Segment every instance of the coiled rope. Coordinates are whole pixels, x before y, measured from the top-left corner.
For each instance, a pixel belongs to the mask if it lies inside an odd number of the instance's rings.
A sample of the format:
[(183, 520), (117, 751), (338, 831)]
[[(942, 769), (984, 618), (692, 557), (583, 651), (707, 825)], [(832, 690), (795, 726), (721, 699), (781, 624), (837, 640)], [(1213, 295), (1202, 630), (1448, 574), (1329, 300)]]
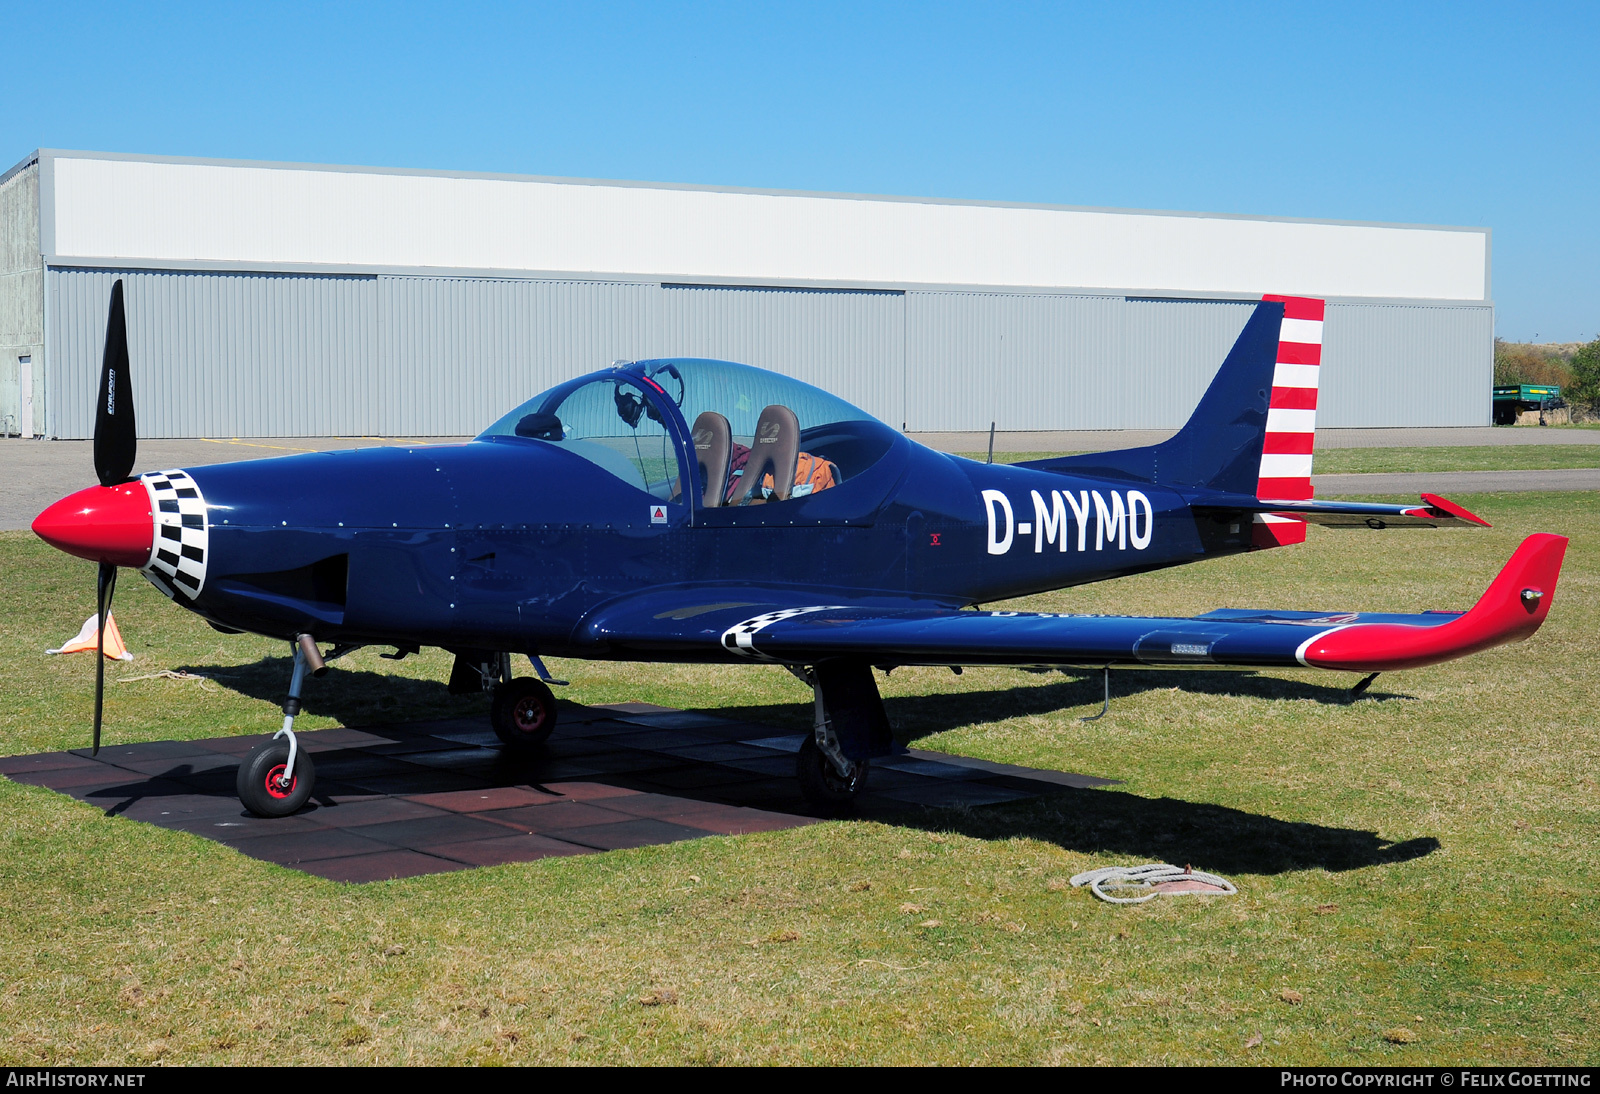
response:
[[(1093, 894), (1103, 901), (1120, 904), (1143, 903), (1157, 896), (1189, 894), (1231, 895), (1237, 893), (1236, 887), (1224, 877), (1184, 867), (1158, 863), (1131, 867), (1112, 866), (1091, 870), (1072, 877), (1069, 883), (1074, 887), (1088, 886)], [(1116, 896), (1107, 891), (1139, 891), (1144, 895)]]

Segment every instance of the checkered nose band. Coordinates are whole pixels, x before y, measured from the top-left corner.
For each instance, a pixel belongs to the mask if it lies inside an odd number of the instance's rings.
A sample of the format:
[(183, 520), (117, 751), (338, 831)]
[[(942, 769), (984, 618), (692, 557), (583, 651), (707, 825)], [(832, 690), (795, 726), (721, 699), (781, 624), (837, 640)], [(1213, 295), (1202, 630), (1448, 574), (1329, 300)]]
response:
[(199, 595), (205, 583), (209, 545), (209, 524), (206, 503), (196, 483), (182, 470), (145, 473), (140, 480), (149, 493), (156, 526), (154, 548), (150, 561), (141, 573), (167, 597), (193, 599)]

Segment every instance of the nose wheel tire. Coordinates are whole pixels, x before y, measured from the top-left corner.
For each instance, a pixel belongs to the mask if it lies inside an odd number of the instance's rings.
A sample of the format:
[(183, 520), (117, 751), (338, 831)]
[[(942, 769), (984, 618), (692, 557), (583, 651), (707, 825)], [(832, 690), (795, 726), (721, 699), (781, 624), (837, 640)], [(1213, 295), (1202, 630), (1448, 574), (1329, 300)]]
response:
[(868, 771), (868, 761), (853, 762), (848, 777), (841, 775), (816, 742), (814, 735), (807, 734), (797, 756), (797, 775), (803, 795), (813, 806), (830, 811), (843, 811), (852, 805), (864, 786)]
[(311, 794), (315, 779), (315, 767), (311, 757), (303, 748), (297, 752), (293, 777), (286, 785), (282, 780), (289, 758), (289, 746), (286, 741), (272, 740), (254, 748), (241, 762), (236, 781), (236, 789), (241, 802), (250, 812), (263, 817), (280, 817), (290, 815), (305, 806)]
[(556, 725), (557, 711), (555, 696), (544, 683), (531, 677), (513, 679), (496, 687), (491, 710), (491, 724), (496, 734), (508, 749), (521, 752), (536, 750), (549, 738)]

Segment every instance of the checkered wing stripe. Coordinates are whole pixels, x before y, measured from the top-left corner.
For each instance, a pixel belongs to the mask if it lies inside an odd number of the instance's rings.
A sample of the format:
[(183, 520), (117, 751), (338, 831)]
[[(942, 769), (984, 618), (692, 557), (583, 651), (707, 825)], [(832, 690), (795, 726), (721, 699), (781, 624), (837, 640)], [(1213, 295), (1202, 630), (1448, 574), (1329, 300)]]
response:
[(196, 483), (182, 470), (146, 473), (140, 478), (149, 493), (156, 526), (155, 544), (151, 559), (141, 573), (169, 598), (177, 596), (192, 599), (200, 594), (205, 582), (209, 547), (209, 521), (205, 501)]
[(759, 659), (768, 660), (754, 645), (754, 636), (762, 629), (774, 623), (809, 613), (840, 609), (840, 605), (821, 605), (783, 609), (747, 619), (725, 630), (721, 637), (721, 644), (731, 652)]

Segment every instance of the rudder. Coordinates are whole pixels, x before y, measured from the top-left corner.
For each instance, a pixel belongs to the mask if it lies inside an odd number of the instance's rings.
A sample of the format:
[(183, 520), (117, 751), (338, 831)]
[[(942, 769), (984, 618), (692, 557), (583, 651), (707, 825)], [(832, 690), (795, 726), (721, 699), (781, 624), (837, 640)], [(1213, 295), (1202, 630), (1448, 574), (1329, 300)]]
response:
[[(1293, 501), (1312, 499), (1311, 480), (1325, 310), (1325, 302), (1320, 299), (1267, 295), (1263, 302), (1280, 302), (1284, 305), (1255, 495), (1259, 499)], [(1252, 544), (1264, 548), (1303, 542), (1307, 536), (1305, 521), (1259, 513), (1254, 518)]]

